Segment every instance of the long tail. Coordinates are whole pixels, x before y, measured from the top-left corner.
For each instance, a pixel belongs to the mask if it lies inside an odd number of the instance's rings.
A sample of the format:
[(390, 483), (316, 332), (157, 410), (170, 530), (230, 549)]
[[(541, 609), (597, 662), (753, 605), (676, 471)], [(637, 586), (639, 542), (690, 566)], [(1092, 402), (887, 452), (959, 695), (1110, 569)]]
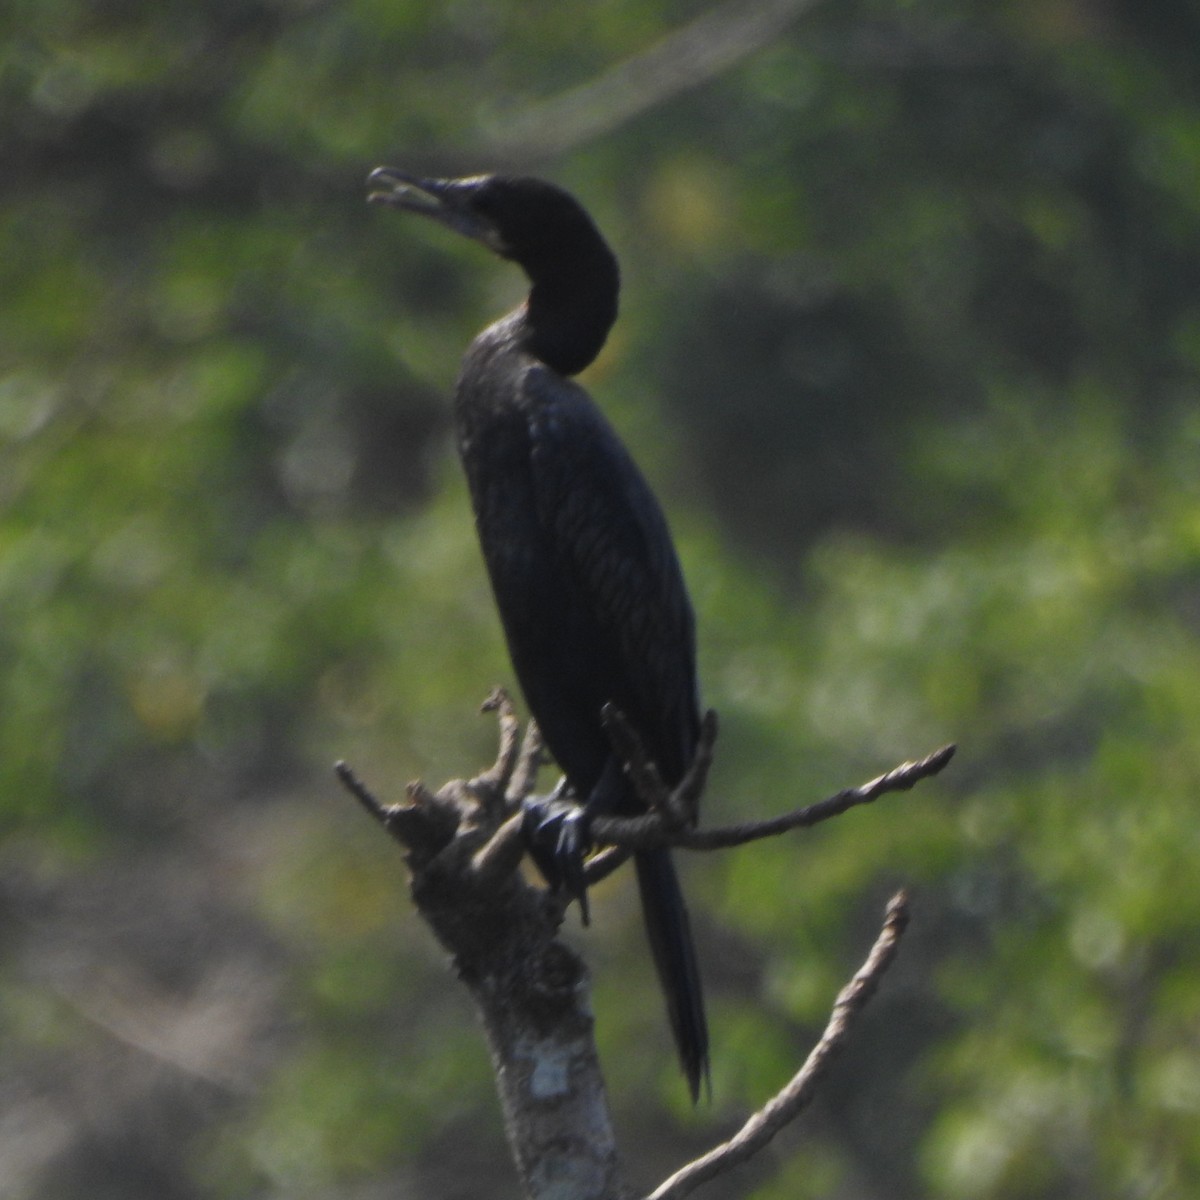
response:
[(646, 930), (653, 958), (666, 1000), (668, 1014), (680, 1059), (694, 1103), (698, 1101), (702, 1082), (706, 1091), (710, 1090), (708, 1035), (701, 982), (686, 907), (669, 850), (663, 848), (637, 853), (635, 862)]

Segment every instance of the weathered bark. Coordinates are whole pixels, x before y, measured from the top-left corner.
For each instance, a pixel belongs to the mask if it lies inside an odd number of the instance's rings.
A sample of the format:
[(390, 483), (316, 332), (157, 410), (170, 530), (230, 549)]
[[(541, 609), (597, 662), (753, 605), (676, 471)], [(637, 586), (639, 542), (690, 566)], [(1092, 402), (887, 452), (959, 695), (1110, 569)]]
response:
[[(521, 805), (533, 788), (541, 750), (533, 724), (518, 749), (519, 727), (507, 696), (497, 691), (484, 707), (499, 712), (501, 743), (496, 764), (470, 780), (453, 780), (434, 793), (419, 783), (409, 785), (407, 804), (384, 807), (343, 763), (336, 768), (343, 783), (404, 848), (414, 903), (454, 962), (456, 972), (475, 1000), (487, 1035), (509, 1143), (526, 1196), (533, 1200), (628, 1200), (633, 1194), (623, 1177), (595, 1044), (588, 975), (584, 962), (557, 937), (564, 915), (564, 898), (527, 883), (519, 870), (524, 853)], [(614, 740), (647, 804), (648, 815), (634, 819), (596, 818), (592, 832), (611, 846), (588, 865), (589, 880), (600, 878), (638, 847), (669, 844), (710, 851), (813, 824), (937, 774), (951, 759), (952, 746), (783, 817), (722, 830), (695, 830), (694, 818), (716, 735), (716, 717), (709, 713), (694, 767), (675, 791), (664, 788), (620, 714), (607, 714)], [(895, 955), (907, 918), (906, 900), (896, 896), (868, 961), (839, 997), (826, 1032), (794, 1079), (747, 1121), (737, 1136), (678, 1171), (652, 1194), (652, 1200), (675, 1200), (753, 1155), (808, 1104), (817, 1083)]]
[[(620, 1200), (630, 1194), (622, 1179), (604, 1083), (595, 1047), (588, 972), (578, 955), (557, 938), (564, 907), (556, 896), (527, 884), (518, 869), (523, 852), (519, 815), (511, 815), (521, 796), (510, 791), (515, 772), (517, 793), (531, 785), (534, 770), (528, 762), (518, 763), (508, 701), (499, 699), (503, 744), (497, 765), (470, 781), (453, 780), (434, 794), (419, 784), (409, 785), (407, 805), (382, 807), (344, 764), (337, 768), (342, 781), (404, 847), (412, 896), (418, 910), (452, 958), (455, 970), (475, 1001), (487, 1035), (508, 1138), (526, 1195), (532, 1200)], [(537, 745), (527, 740), (526, 757), (536, 757)]]

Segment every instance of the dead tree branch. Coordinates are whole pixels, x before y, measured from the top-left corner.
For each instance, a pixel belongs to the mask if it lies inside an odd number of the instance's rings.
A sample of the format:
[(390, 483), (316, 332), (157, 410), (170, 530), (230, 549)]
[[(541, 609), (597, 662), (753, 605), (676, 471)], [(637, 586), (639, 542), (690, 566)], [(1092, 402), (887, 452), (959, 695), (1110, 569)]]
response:
[[(434, 793), (419, 782), (408, 784), (405, 804), (384, 805), (345, 762), (336, 764), (336, 775), (350, 794), (403, 848), (414, 904), (452, 958), (456, 972), (472, 994), (486, 1030), (508, 1137), (526, 1195), (534, 1200), (627, 1200), (632, 1194), (622, 1175), (594, 1038), (587, 971), (581, 959), (557, 938), (568, 898), (527, 883), (520, 869), (525, 852), (521, 806), (533, 791), (543, 747), (532, 721), (523, 738), (510, 698), (498, 688), (482, 706), (498, 718), (499, 744), (496, 762), (469, 780), (453, 779)], [(719, 829), (697, 830), (696, 822), (718, 728), (715, 713), (706, 714), (695, 761), (678, 787), (669, 790), (622, 715), (609, 709), (604, 716), (611, 738), (648, 810), (640, 819), (594, 818), (592, 836), (609, 847), (588, 864), (589, 884), (610, 871), (636, 849), (663, 844), (706, 850), (733, 846), (824, 820), (934, 775), (951, 760), (953, 746), (779, 818)], [(838, 997), (827, 1029), (798, 1075), (730, 1140), (679, 1171), (658, 1188), (648, 1200), (675, 1200), (753, 1155), (808, 1104), (820, 1078), (892, 960), (908, 917), (903, 893), (893, 899), (882, 930), (866, 963)]]
[(796, 1118), (810, 1102), (818, 1084), (833, 1058), (846, 1042), (854, 1021), (875, 992), (882, 977), (894, 959), (909, 917), (907, 896), (901, 891), (889, 903), (882, 928), (864, 964), (838, 996), (825, 1031), (802, 1067), (787, 1085), (751, 1117), (732, 1138), (679, 1170), (648, 1196), (646, 1200), (681, 1200), (701, 1185), (749, 1159), (758, 1152), (786, 1125)]
[(514, 157), (551, 157), (609, 132), (680, 93), (715, 78), (776, 40), (788, 25), (814, 6), (818, 0), (730, 0), (674, 31), (649, 48), (618, 63), (594, 79), (518, 111), (507, 109), (497, 113), (484, 133), (488, 150)]
[(615, 750), (626, 763), (630, 777), (648, 812), (638, 817), (595, 817), (589, 829), (597, 843), (620, 849), (621, 855), (598, 855), (589, 868), (588, 884), (606, 876), (632, 851), (664, 845), (692, 850), (726, 849), (819, 823), (890, 793), (909, 790), (918, 783), (937, 774), (952, 760), (957, 748), (951, 743), (916, 761), (908, 761), (858, 787), (843, 790), (823, 800), (773, 818), (712, 829), (696, 829), (700, 797), (706, 784), (717, 731), (717, 717), (711, 709), (705, 714), (695, 759), (681, 783), (674, 790), (666, 787), (653, 763), (649, 761), (639, 739), (622, 714), (608, 705), (603, 717)]
[(887, 794), (909, 790), (919, 782), (937, 774), (952, 760), (957, 747), (950, 743), (919, 760), (906, 762), (862, 785), (841, 791), (821, 801), (775, 818), (721, 828), (688, 831), (682, 835), (678, 844), (689, 849), (708, 850), (727, 848), (803, 827), (808, 827), (844, 813), (854, 807), (870, 803)]
[(533, 1200), (617, 1200), (630, 1194), (621, 1176), (602, 1073), (596, 1053), (587, 972), (582, 960), (556, 936), (565, 910), (561, 898), (526, 883), (518, 868), (524, 853), (520, 815), (511, 814), (515, 788), (532, 782), (539, 745), (535, 736), (518, 751), (518, 731), (507, 696), (495, 693), (484, 707), (498, 714), (501, 746), (495, 764), (470, 780), (452, 780), (434, 793), (418, 782), (408, 785), (406, 804), (384, 806), (345, 763), (336, 764), (337, 776), (350, 793), (404, 848), (413, 903), (452, 957), (456, 972), (474, 998), (486, 1031), (510, 1145), (526, 1195)]

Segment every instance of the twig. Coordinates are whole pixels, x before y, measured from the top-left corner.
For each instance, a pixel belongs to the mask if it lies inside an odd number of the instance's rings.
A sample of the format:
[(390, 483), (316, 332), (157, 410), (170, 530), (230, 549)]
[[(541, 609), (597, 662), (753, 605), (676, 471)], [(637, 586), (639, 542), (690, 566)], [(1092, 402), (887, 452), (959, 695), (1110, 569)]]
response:
[(348, 792), (357, 799), (364, 809), (381, 824), (387, 825), (387, 807), (380, 802), (344, 760), (338, 760), (334, 766), (334, 771), (339, 781)]
[(819, 1081), (833, 1058), (847, 1040), (852, 1023), (873, 995), (883, 975), (893, 961), (909, 918), (907, 895), (903, 891), (896, 894), (888, 904), (883, 926), (864, 964), (838, 996), (824, 1033), (800, 1070), (781, 1091), (751, 1117), (732, 1138), (679, 1170), (648, 1196), (646, 1200), (681, 1200), (701, 1185), (750, 1158), (759, 1151), (809, 1104)]
[(665, 784), (656, 764), (651, 760), (637, 731), (622, 712), (610, 703), (603, 706), (601, 713), (602, 723), (616, 754), (645, 808), (647, 817), (637, 819), (648, 823), (647, 828), (685, 829), (694, 827), (698, 819), (699, 803), (705, 789), (718, 730), (718, 719), (715, 710), (708, 709), (701, 719), (699, 735), (691, 762), (678, 784), (671, 789)]
[(657, 766), (649, 757), (639, 734), (623, 713), (613, 703), (605, 703), (601, 710), (601, 721), (618, 761), (624, 764), (624, 771), (631, 781), (635, 791), (645, 804), (647, 811), (670, 817), (665, 804), (670, 791), (664, 783)]
[(505, 794), (505, 803), (508, 811), (515, 812), (520, 808), (524, 800), (531, 794), (536, 783), (536, 778), (544, 756), (544, 744), (538, 727), (534, 719), (530, 718), (526, 726), (525, 734), (517, 760)]
[(854, 807), (872, 802), (886, 794), (909, 790), (923, 780), (939, 773), (952, 759), (958, 747), (950, 743), (919, 760), (906, 762), (865, 784), (839, 792), (815, 804), (766, 820), (707, 830), (688, 831), (672, 842), (689, 849), (708, 850), (731, 847), (786, 832), (795, 828), (811, 826), (841, 814)]
[(481, 706), (481, 713), (498, 713), (499, 745), (497, 758), (493, 766), (478, 776), (475, 781), (481, 788), (481, 794), (489, 800), (502, 799), (519, 761), (520, 724), (510, 697), (504, 688), (496, 685)]
[(635, 818), (597, 817), (592, 822), (592, 832), (597, 841), (627, 851), (663, 845), (702, 851), (728, 848), (784, 833), (796, 828), (811, 826), (839, 815), (854, 807), (872, 802), (886, 794), (908, 790), (923, 780), (939, 773), (953, 758), (957, 746), (950, 744), (917, 761), (906, 762), (863, 785), (841, 791), (819, 802), (770, 819), (702, 830), (665, 828), (659, 811)]
[(585, 869), (585, 880), (587, 888), (592, 888), (612, 874), (631, 857), (634, 852), (632, 848), (612, 845), (607, 847), (588, 860)]

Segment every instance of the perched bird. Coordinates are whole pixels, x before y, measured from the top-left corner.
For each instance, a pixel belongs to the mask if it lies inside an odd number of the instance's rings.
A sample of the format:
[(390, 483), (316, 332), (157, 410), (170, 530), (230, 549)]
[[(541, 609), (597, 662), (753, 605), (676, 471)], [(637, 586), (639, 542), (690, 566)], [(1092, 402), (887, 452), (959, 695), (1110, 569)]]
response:
[[(586, 904), (582, 883), (588, 817), (597, 813), (631, 815), (644, 811), (603, 728), (601, 710), (610, 703), (628, 719), (667, 785), (679, 783), (693, 757), (700, 730), (693, 614), (668, 526), (656, 498), (619, 437), (574, 377), (597, 356), (617, 315), (619, 269), (614, 255), (582, 206), (563, 189), (535, 178), (495, 175), (429, 180), (383, 166), (369, 176), (371, 201), (429, 216), (523, 267), (532, 285), (525, 302), (477, 335), (466, 353), (454, 393), (456, 429), (483, 552), (514, 668), (529, 707), (579, 806), (556, 801), (533, 807), (532, 853), (551, 885), (566, 886)], [(644, 920), (679, 1054), (694, 1101), (708, 1078), (708, 1038), (699, 973), (686, 909), (670, 853), (663, 847), (634, 855)]]

